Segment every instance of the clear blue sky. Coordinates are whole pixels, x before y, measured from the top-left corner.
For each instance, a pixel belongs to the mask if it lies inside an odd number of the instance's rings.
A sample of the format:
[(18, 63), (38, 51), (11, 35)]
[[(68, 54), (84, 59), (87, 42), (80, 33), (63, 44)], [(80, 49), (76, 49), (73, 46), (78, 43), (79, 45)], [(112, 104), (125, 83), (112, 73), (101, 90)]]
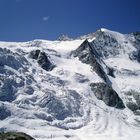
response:
[(0, 0), (0, 40), (7, 41), (26, 41), (36, 39), (49, 39), (53, 40), (57, 38), (60, 34), (67, 34), (71, 37), (75, 37), (89, 33), (94, 32), (99, 28), (104, 27), (109, 29), (118, 31), (123, 33), (127, 33), (135, 31), (140, 31), (140, 0)]

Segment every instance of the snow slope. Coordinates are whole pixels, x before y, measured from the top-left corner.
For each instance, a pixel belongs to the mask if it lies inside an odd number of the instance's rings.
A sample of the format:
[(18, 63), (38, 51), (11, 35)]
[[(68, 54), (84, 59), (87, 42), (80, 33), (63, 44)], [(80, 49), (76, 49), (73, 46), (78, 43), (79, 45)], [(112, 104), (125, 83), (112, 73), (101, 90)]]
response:
[[(27, 133), (37, 140), (45, 140), (49, 139), (58, 140), (64, 140), (68, 139), (73, 140), (106, 140), (110, 139), (115, 140), (136, 140), (140, 139), (140, 116), (131, 110), (126, 105), (129, 97), (125, 93), (132, 90), (139, 92), (140, 90), (140, 63), (129, 58), (130, 54), (138, 50), (125, 35), (105, 29), (95, 32), (91, 38), (87, 37), (92, 44), (96, 44), (98, 53), (101, 54), (100, 56), (106, 65), (114, 69), (115, 78), (108, 76), (112, 84), (113, 89), (114, 89), (123, 101), (125, 105), (125, 109), (115, 109), (117, 108), (107, 106), (103, 101), (97, 99), (90, 87), (90, 83), (100, 83), (105, 81), (92, 69), (90, 65), (81, 62), (78, 58), (71, 55), (71, 52), (77, 49), (83, 42), (86, 36), (80, 38), (75, 40), (63, 41), (57, 41), (37, 40), (26, 42), (0, 42), (0, 131), (18, 131)], [(37, 60), (31, 58), (30, 53), (35, 50), (39, 50), (46, 53), (46, 55), (52, 64), (56, 66), (51, 71), (47, 71), (41, 67)], [(115, 40), (115, 44), (110, 42), (110, 38)], [(137, 101), (131, 96), (131, 100)], [(103, 46), (104, 43), (108, 45)], [(99, 47), (105, 47), (102, 49)], [(107, 55), (105, 54), (107, 50)]]

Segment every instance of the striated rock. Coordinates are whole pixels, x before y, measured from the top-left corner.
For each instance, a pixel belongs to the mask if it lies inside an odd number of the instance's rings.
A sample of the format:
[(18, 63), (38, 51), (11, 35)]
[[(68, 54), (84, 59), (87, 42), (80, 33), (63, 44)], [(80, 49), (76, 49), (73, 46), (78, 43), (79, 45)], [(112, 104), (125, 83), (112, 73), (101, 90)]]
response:
[(116, 92), (116, 91), (113, 90), (112, 87), (111, 87), (104, 83), (92, 83), (90, 84), (91, 88), (91, 89), (97, 98), (98, 99), (104, 101), (106, 105), (120, 109), (124, 109), (125, 107), (123, 102)]

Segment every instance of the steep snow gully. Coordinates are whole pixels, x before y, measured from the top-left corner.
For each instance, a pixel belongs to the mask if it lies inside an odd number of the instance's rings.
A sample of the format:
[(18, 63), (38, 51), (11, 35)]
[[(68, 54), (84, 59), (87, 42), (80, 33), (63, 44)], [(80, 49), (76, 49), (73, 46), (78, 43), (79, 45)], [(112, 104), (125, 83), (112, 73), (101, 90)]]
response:
[(136, 140), (140, 139), (140, 32), (137, 32), (129, 34), (123, 34), (105, 29), (100, 29), (94, 33), (83, 36), (76, 39), (63, 38), (55, 41), (41, 40), (37, 40), (26, 42), (0, 42), (0, 132), (15, 131), (27, 133), (37, 140), (45, 140), (49, 139), (58, 140), (109, 140), (107, 139), (116, 140)]

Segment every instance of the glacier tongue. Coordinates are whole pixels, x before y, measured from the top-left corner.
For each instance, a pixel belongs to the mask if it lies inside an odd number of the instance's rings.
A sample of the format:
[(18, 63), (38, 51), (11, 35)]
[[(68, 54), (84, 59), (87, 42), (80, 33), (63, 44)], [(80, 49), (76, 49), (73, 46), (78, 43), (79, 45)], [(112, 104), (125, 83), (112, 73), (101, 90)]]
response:
[[(37, 140), (41, 140), (52, 139), (57, 140), (61, 139), (82, 140), (107, 140), (108, 138), (114, 140), (126, 140), (130, 139), (135, 140), (140, 138), (140, 92), (140, 63), (137, 61), (139, 56), (132, 57), (134, 52), (138, 52), (138, 41), (139, 37), (134, 35), (125, 35), (105, 29), (102, 29), (87, 37), (91, 42), (85, 41), (85, 44), (80, 47), (83, 43), (86, 36), (80, 38), (75, 40), (55, 41), (37, 40), (26, 42), (0, 42), (0, 131), (18, 131), (28, 133)], [(120, 109), (117, 109), (116, 104), (111, 107), (110, 102), (113, 101), (118, 101), (124, 106)], [(94, 85), (94, 90), (92, 90), (90, 85)], [(97, 96), (101, 98), (103, 100), (98, 100)], [(90, 48), (86, 47), (90, 43)]]

